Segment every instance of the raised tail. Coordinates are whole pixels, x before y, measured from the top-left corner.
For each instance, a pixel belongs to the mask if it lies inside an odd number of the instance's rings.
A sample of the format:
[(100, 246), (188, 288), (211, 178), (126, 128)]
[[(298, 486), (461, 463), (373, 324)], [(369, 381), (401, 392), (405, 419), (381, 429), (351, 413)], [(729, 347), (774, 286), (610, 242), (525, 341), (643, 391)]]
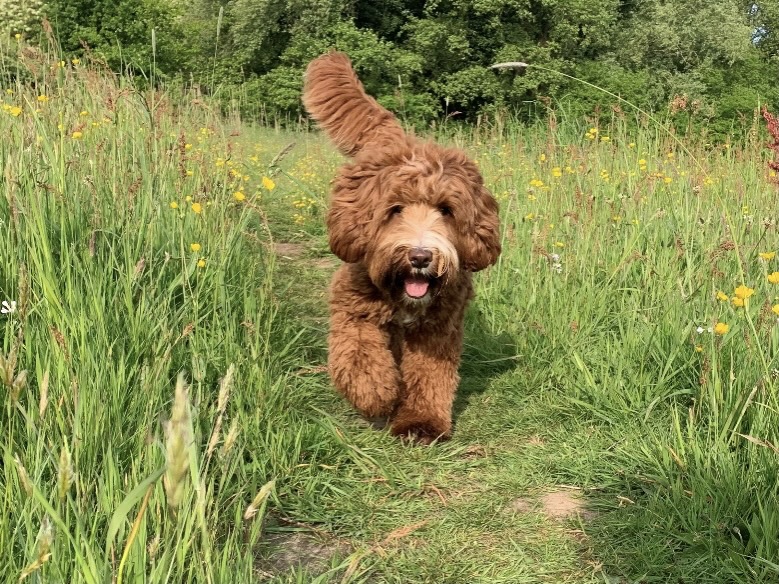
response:
[(316, 59), (310, 63), (305, 74), (303, 101), (308, 113), (328, 135), (344, 154), (351, 156), (366, 148), (398, 143), (406, 139), (405, 133), (394, 115), (383, 107), (372, 97), (366, 93), (362, 84), (356, 75), (347, 56), (339, 52), (331, 52)]

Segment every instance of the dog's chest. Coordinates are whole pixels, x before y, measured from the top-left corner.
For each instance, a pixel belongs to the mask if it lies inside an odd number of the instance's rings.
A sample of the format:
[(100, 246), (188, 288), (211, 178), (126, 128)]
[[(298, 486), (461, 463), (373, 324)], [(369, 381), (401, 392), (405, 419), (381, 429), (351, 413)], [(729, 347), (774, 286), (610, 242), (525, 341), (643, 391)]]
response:
[(392, 324), (406, 331), (427, 326), (431, 323), (431, 318), (434, 319), (436, 313), (435, 304), (427, 304), (423, 305), (399, 306), (395, 307), (391, 320)]
[(396, 325), (405, 328), (413, 327), (419, 323), (424, 312), (408, 310), (404, 308), (397, 309), (392, 317), (392, 322)]

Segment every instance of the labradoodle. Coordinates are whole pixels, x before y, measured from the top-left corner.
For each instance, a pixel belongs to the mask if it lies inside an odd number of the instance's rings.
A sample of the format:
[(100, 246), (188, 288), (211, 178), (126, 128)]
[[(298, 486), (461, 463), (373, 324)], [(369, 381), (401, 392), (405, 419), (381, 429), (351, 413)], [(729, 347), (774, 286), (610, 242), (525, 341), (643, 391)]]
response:
[(459, 382), (458, 369), (462, 350), (464, 310), (473, 295), (472, 274), (495, 263), (501, 250), (497, 202), (486, 188), (476, 165), (462, 151), (417, 139), (405, 133), (397, 119), (365, 92), (346, 55), (335, 52), (317, 58), (309, 65), (305, 76), (304, 103), (311, 116), (351, 161), (341, 167), (333, 183), (327, 225), (331, 250), (345, 263), (335, 272), (330, 291), (329, 373), (336, 388), (366, 417), (389, 417), (391, 434), (427, 443), (451, 436), (453, 399)]

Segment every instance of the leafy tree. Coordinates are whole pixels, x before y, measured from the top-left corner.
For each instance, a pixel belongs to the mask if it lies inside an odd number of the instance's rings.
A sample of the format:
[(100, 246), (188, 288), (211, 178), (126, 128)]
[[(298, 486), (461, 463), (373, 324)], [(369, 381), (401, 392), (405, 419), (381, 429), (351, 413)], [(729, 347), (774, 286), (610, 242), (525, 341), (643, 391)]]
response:
[(79, 54), (87, 47), (101, 54), (113, 69), (149, 70), (156, 61), (159, 72), (175, 73), (181, 66), (178, 49), (182, 40), (177, 22), (181, 15), (177, 6), (168, 1), (140, 0), (48, 0), (46, 7), (46, 13), (51, 22), (63, 50), (68, 53)]
[[(295, 120), (303, 113), (299, 98), (304, 68), (313, 57), (333, 48), (348, 52), (369, 91), (411, 123), (425, 125), (441, 115), (465, 121), (509, 108), (530, 122), (553, 106), (575, 115), (608, 112), (614, 98), (574, 79), (578, 77), (652, 111), (668, 111), (680, 128), (698, 125), (723, 133), (760, 102), (779, 103), (774, 82), (779, 54), (779, 0), (493, 0), (318, 0), (49, 0), (45, 7), (65, 52), (81, 52), (84, 45), (103, 56), (112, 67), (146, 71), (156, 57), (157, 73), (199, 83), (204, 90), (231, 98), (240, 93), (245, 114), (253, 116), (258, 102), (267, 116)], [(523, 60), (533, 65), (523, 74), (488, 69), (493, 62)], [(44, 0), (0, 0), (0, 9), (11, 15), (7, 6), (30, 6)]]
[(41, 19), (43, 8), (43, 0), (0, 0), (0, 25), (6, 34), (15, 35), (29, 34), (33, 33)]

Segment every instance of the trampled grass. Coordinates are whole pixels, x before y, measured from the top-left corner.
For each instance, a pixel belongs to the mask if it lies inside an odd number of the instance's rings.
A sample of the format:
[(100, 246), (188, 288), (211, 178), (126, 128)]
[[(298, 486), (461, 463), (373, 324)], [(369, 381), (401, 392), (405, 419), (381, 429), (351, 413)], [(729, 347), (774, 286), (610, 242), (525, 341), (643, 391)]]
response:
[[(5, 48), (20, 65), (2, 73), (0, 255), (2, 441), (0, 571), (6, 581), (131, 582), (765, 582), (779, 579), (779, 516), (777, 510), (779, 283), (776, 189), (760, 139), (751, 135), (733, 145), (674, 139), (654, 125), (620, 119), (594, 130), (582, 119), (536, 130), (483, 128), (442, 137), (470, 150), (502, 205), (504, 252), (497, 266), (478, 277), (478, 298), (469, 314), (454, 440), (427, 448), (405, 446), (362, 422), (331, 390), (324, 374), (327, 281), (336, 263), (327, 251), (323, 223), (328, 183), (340, 159), (319, 136), (266, 130), (217, 114), (201, 98), (142, 92), (90, 65), (54, 62), (14, 44)], [(579, 514), (556, 514), (547, 501), (554, 494), (578, 495)]]

